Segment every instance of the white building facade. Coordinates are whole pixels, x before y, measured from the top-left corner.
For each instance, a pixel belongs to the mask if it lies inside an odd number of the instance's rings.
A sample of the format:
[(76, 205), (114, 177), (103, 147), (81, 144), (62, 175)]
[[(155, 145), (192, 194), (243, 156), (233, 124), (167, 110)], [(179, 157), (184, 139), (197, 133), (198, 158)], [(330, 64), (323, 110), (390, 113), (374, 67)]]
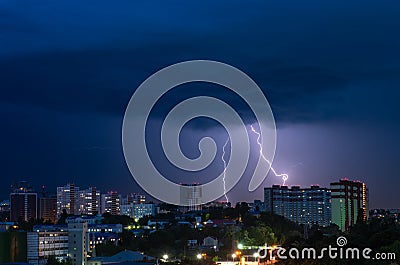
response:
[(35, 226), (33, 232), (27, 232), (27, 255), (28, 263), (35, 265), (45, 265), (49, 256), (53, 256), (59, 260), (65, 260), (68, 256), (68, 232), (66, 226), (62, 227), (52, 226)]

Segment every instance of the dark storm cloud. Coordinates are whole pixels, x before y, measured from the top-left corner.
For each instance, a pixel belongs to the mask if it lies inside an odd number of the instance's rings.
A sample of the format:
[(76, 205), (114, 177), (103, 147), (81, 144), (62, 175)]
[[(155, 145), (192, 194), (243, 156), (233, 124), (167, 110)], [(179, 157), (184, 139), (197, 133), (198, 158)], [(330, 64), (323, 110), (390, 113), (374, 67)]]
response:
[[(15, 91), (8, 92), (3, 99), (21, 103), (25, 101), (53, 108), (63, 108), (67, 111), (76, 110), (111, 112), (121, 115), (125, 105), (135, 87), (152, 73), (165, 66), (183, 60), (202, 58), (220, 60), (234, 65), (248, 73), (260, 85), (271, 102), (279, 121), (292, 121), (334, 119), (335, 112), (339, 114), (337, 118), (343, 118), (339, 111), (330, 111), (341, 107), (342, 98), (339, 94), (353, 84), (390, 75), (397, 77), (399, 71), (394, 59), (400, 55), (395, 47), (400, 40), (390, 33), (399, 29), (399, 23), (392, 11), (369, 2), (359, 6), (352, 3), (334, 5), (317, 3), (297, 3), (293, 2), (254, 4), (256, 8), (243, 8), (251, 5), (237, 2), (213, 4), (209, 9), (204, 3), (198, 6), (160, 3), (135, 4), (127, 1), (123, 9), (121, 5), (111, 5), (106, 2), (97, 2), (94, 6), (47, 2), (40, 4), (26, 3), (28, 8), (21, 10), (18, 4), (10, 3), (2, 10), (8, 22), (14, 17), (13, 28), (5, 31), (3, 38), (5, 42), (1, 80)], [(327, 103), (322, 109), (314, 103), (322, 100)], [(358, 12), (348, 12), (352, 8), (360, 8)], [(20, 93), (28, 94), (22, 100)], [(171, 12), (166, 12), (163, 7), (168, 8)], [(34, 96), (42, 93), (44, 97)], [(386, 32), (382, 39), (382, 31)]]

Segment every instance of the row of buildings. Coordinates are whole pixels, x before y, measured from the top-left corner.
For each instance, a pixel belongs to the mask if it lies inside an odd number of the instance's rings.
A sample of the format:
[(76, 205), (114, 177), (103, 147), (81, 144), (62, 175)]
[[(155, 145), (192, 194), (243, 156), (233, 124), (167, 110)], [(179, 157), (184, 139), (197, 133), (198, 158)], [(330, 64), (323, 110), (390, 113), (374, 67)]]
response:
[(264, 199), (263, 210), (283, 216), (288, 219), (299, 224), (328, 226), (332, 223), (338, 225), (342, 231), (347, 230), (358, 221), (366, 221), (368, 210), (368, 190), (365, 183), (358, 181), (352, 181), (346, 178), (330, 184), (330, 188), (322, 188), (316, 185), (306, 188), (301, 188), (298, 186), (289, 187), (285, 186), (274, 185), (268, 188), (264, 188)]
[(80, 215), (95, 215), (99, 213), (110, 213), (114, 215), (118, 215), (122, 214), (129, 215), (133, 212), (132, 205), (146, 204), (145, 196), (140, 194), (131, 194), (124, 196), (113, 190), (101, 195), (100, 191), (93, 187), (83, 190), (73, 184), (68, 184), (57, 188), (57, 195), (56, 199), (57, 209), (57, 213), (58, 217), (65, 210), (67, 214)]
[(151, 203), (146, 203), (145, 195), (137, 194), (131, 194), (123, 196), (114, 191), (112, 191), (102, 194), (94, 187), (82, 190), (77, 186), (73, 184), (67, 184), (64, 186), (57, 187), (56, 195), (48, 195), (42, 186), (42, 192), (38, 193), (28, 186), (28, 182), (22, 181), (17, 186), (13, 187), (10, 196), (9, 206), (10, 210), (10, 221), (14, 222), (23, 221), (28, 221), (31, 219), (41, 219), (55, 223), (64, 212), (69, 215), (94, 215), (108, 213), (115, 215), (127, 215), (135, 219), (139, 219), (147, 215), (155, 215), (155, 206)]
[(0, 242), (12, 242), (7, 246), (3, 246), (0, 250), (0, 263), (12, 261), (23, 261), (33, 265), (46, 265), (49, 257), (53, 257), (60, 261), (70, 258), (73, 265), (84, 265), (88, 264), (88, 259), (96, 255), (95, 246), (105, 242), (118, 243), (119, 235), (123, 230), (122, 224), (101, 224), (102, 216), (92, 216), (90, 217), (68, 217), (65, 224), (59, 225), (38, 225), (34, 226), (32, 231), (6, 231), (0, 232)]
[[(330, 183), (330, 188), (323, 188), (316, 185), (306, 188), (275, 185), (271, 187), (264, 188), (264, 202), (254, 201), (260, 211), (273, 212), (299, 224), (327, 226), (334, 223), (343, 231), (347, 230), (358, 221), (366, 221), (368, 210), (368, 190), (365, 183), (358, 181), (352, 181), (348, 179), (341, 179), (337, 182)], [(144, 216), (155, 215), (156, 209), (155, 205), (151, 203), (146, 203), (144, 195), (134, 194), (123, 196), (114, 191), (103, 194), (93, 186), (83, 190), (73, 184), (57, 187), (57, 196), (46, 196), (45, 191), (38, 200), (38, 194), (28, 188), (26, 182), (21, 182), (10, 195), (10, 221), (30, 220), (32, 218), (39, 218), (56, 222), (63, 212), (72, 215), (95, 215), (101, 213), (109, 213), (115, 215), (126, 215), (138, 220)], [(185, 186), (186, 190), (192, 191), (181, 198), (187, 206), (184, 206), (186, 210), (201, 211), (201, 185), (192, 185), (189, 187)]]
[[(170, 221), (164, 220), (148, 220), (147, 226), (138, 227), (124, 226), (121, 224), (112, 224), (104, 223), (104, 218), (100, 214), (95, 216), (71, 216), (66, 219), (66, 224), (58, 224), (38, 225), (34, 226), (32, 231), (15, 230), (3, 231), (0, 230), (0, 246), (3, 245), (0, 249), (0, 264), (5, 262), (22, 263), (28, 263), (32, 265), (44, 265), (49, 264), (49, 259), (54, 258), (59, 261), (71, 260), (72, 265), (127, 264), (121, 254), (111, 257), (102, 257), (97, 255), (96, 250), (96, 246), (103, 243), (119, 245), (120, 235), (124, 229), (130, 232), (135, 236), (142, 237), (146, 234), (154, 232), (158, 229), (165, 229), (165, 225), (171, 225)], [(187, 240), (187, 249), (191, 251), (199, 250), (204, 251), (210, 251), (214, 253), (219, 250), (220, 243), (217, 238), (209, 236), (204, 236), (203, 240), (193, 239)], [(215, 220), (208, 220), (202, 223), (200, 215), (195, 217), (197, 224), (185, 221), (178, 221), (175, 225), (193, 228), (206, 227), (218, 227), (233, 226), (237, 225), (236, 221), (227, 219)], [(135, 252), (138, 257), (131, 257), (129, 261), (138, 262), (155, 261), (155, 258)], [(127, 254), (125, 249), (124, 253)]]

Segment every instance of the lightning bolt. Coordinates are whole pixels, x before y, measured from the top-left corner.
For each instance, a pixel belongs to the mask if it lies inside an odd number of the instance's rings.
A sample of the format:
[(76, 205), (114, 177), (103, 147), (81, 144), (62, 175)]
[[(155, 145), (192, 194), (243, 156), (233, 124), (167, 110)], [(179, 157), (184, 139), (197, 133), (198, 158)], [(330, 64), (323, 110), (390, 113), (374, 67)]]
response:
[(225, 199), (226, 199), (226, 203), (230, 202), (229, 201), (229, 200), (226, 193), (226, 181), (225, 183), (226, 175), (226, 168), (227, 166), (226, 161), (224, 157), (225, 157), (225, 149), (229, 141), (229, 136), (224, 144), (222, 149), (223, 153), (222, 151), (222, 156), (221, 158), (223, 162), (224, 166), (223, 177), (224, 193)]
[(252, 132), (256, 134), (257, 136), (257, 143), (260, 149), (260, 154), (261, 158), (269, 164), (271, 170), (276, 177), (281, 177), (283, 182), (282, 186), (283, 185), (284, 185), (288, 178), (288, 174), (278, 174), (272, 166), (272, 163), (264, 156), (261, 141), (260, 143), (261, 134), (254, 129), (253, 125), (249, 126), (251, 127)]

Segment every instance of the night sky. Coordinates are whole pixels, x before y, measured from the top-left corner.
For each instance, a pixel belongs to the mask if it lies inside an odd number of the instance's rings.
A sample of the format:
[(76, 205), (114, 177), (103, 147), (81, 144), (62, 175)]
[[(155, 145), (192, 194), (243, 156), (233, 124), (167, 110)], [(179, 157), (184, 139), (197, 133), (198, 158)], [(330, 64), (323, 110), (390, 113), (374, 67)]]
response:
[[(186, 60), (207, 59), (228, 63), (247, 73), (263, 90), (274, 112), (278, 139), (274, 167), (279, 172), (289, 174), (288, 185), (308, 186), (315, 183), (324, 186), (343, 177), (365, 181), (370, 190), (370, 208), (400, 208), (397, 196), (400, 183), (400, 107), (400, 2), (392, 0), (372, 1), (179, 1), (0, 1), (0, 61), (1, 169), (0, 200), (7, 199), (10, 185), (19, 180), (29, 180), (37, 190), (44, 184), (54, 193), (56, 186), (72, 181), (82, 188), (94, 185), (102, 191), (117, 190), (122, 193), (142, 192), (128, 171), (122, 152), (121, 135), (122, 118), (128, 102), (137, 87), (150, 75), (166, 66)], [(166, 104), (155, 110), (150, 121), (151, 137), (159, 137), (158, 127), (172, 100), (183, 99), (199, 94), (220, 97), (238, 108), (245, 118), (251, 116), (225, 89), (211, 85), (193, 84), (184, 89), (178, 87), (175, 92), (163, 99)], [(200, 119), (185, 126), (181, 136), (183, 151), (190, 157), (196, 157), (198, 140), (204, 135), (213, 135), (220, 149), (225, 140), (224, 132), (215, 122)], [(177, 182), (204, 182), (222, 171), (222, 161), (216, 160), (211, 168), (195, 175), (177, 171), (168, 166), (159, 146), (152, 144), (152, 158)], [(250, 175), (246, 175), (228, 195), (233, 202), (262, 199), (262, 186), (251, 194), (247, 190)], [(282, 183), (280, 179), (269, 175), (263, 186)]]

